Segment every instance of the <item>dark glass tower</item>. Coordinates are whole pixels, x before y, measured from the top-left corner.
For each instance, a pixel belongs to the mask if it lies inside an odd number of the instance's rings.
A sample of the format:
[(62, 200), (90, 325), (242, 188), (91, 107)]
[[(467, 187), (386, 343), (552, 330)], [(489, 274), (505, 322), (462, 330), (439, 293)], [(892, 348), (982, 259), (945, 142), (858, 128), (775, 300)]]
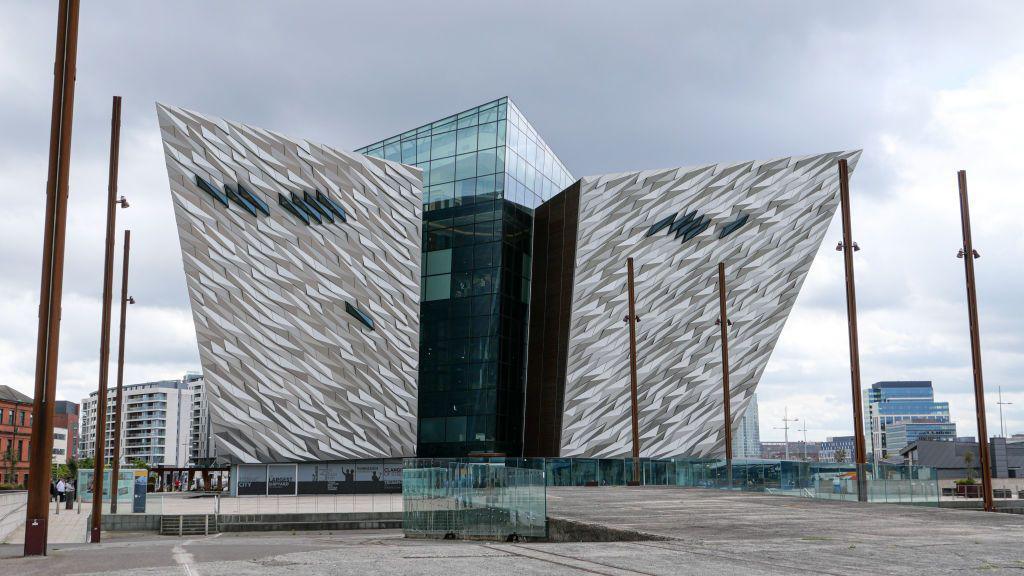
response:
[(418, 452), (420, 457), (459, 456), (475, 453), (501, 453), (518, 456), (522, 451), (527, 331), (532, 255), (533, 209), (574, 182), (572, 176), (510, 99), (502, 98), (356, 150), (356, 152), (418, 166), (424, 170), (423, 241)]

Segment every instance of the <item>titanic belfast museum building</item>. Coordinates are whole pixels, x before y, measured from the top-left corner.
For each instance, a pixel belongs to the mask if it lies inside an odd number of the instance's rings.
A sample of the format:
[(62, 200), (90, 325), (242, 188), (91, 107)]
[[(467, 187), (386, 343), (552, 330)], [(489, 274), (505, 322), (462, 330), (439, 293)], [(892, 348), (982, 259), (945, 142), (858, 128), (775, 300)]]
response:
[(638, 324), (638, 404), (642, 457), (715, 456), (724, 451), (717, 279), (719, 261), (727, 270), (733, 417), (737, 424), (757, 385), (838, 204), (838, 159), (857, 165), (858, 151), (578, 177), (572, 175), (510, 99), (502, 98), (357, 149), (309, 141), (160, 103), (157, 107), (177, 227), (204, 376), (214, 449), (218, 461), (238, 467), (234, 483), (238, 493), (289, 493), (388, 488), (400, 483), (401, 458), (482, 455), (621, 458), (631, 454), (626, 259), (634, 258)]

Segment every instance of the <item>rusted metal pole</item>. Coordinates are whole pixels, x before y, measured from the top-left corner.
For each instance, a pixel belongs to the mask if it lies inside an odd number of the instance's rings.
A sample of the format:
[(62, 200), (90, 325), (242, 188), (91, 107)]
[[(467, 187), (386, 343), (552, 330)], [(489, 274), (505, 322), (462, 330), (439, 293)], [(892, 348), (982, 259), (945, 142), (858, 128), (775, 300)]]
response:
[(631, 409), (632, 443), (633, 469), (633, 485), (640, 485), (640, 446), (638, 416), (637, 358), (636, 343), (636, 322), (637, 318), (635, 309), (634, 270), (633, 258), (629, 257), (627, 261), (628, 283), (628, 317), (630, 344), (630, 387)]
[(54, 72), (43, 248), (32, 427), (30, 446), (29, 488), (27, 501), (24, 555), (47, 555), (49, 487), (51, 476), (53, 429), (60, 329), (68, 190), (76, 70), (79, 6), (78, 0), (61, 0), (59, 4)]
[(992, 489), (992, 477), (990, 461), (982, 366), (978, 311), (977, 307), (976, 284), (974, 269), (974, 260), (978, 255), (973, 246), (969, 210), (966, 176), (966, 172), (962, 169), (958, 174), (963, 241), (963, 258), (965, 267), (974, 385), (978, 438), (979, 464), (981, 468), (984, 509), (988, 511), (995, 511)]
[(111, 481), (111, 514), (117, 514), (117, 494), (119, 486), (119, 476), (121, 456), (121, 426), (124, 419), (123, 406), (123, 382), (124, 360), (126, 317), (127, 306), (130, 302), (128, 294), (128, 279), (130, 244), (130, 230), (124, 230), (124, 236), (121, 299), (118, 360), (115, 402), (114, 439)]
[(721, 262), (718, 265), (718, 280), (720, 313), (719, 322), (721, 333), (722, 374), (724, 419), (723, 430), (725, 438), (725, 452), (728, 482), (730, 488), (733, 482), (733, 471), (732, 466), (733, 454), (732, 439), (731, 394), (729, 366), (728, 337), (728, 329), (729, 321), (727, 316), (726, 297), (726, 289), (725, 264)]
[(852, 237), (851, 210), (850, 205), (848, 164), (846, 159), (840, 159), (838, 163), (843, 234), (842, 249), (844, 255), (849, 334), (850, 365), (854, 423), (855, 457), (857, 473), (858, 500), (864, 502), (868, 500), (866, 465), (866, 451), (863, 424), (862, 399), (857, 320), (857, 312), (853, 255), (855, 247)]
[(105, 460), (105, 455), (109, 351), (113, 273), (114, 241), (116, 218), (121, 98), (114, 95), (112, 106), (111, 138), (109, 160), (106, 235), (101, 322), (99, 376), (96, 412), (95, 435), (94, 470), (92, 493), (93, 497), (90, 521), (90, 543), (100, 543), (103, 484), (103, 475)]

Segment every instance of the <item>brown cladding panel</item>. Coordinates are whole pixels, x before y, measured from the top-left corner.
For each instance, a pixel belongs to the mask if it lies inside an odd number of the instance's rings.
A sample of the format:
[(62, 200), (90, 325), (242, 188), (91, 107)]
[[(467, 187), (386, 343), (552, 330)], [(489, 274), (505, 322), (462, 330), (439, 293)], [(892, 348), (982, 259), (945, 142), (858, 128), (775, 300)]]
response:
[(527, 371), (527, 398), (524, 455), (528, 457), (556, 457), (559, 452), (566, 372), (567, 350), (574, 272), (580, 186), (578, 181), (537, 208), (534, 217), (534, 241)]

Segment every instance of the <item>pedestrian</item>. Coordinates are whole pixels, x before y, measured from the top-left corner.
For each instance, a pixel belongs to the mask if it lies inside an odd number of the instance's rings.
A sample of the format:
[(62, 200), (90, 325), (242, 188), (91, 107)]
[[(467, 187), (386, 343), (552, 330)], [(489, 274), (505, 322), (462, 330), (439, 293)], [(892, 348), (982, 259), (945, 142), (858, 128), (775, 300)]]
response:
[(50, 489), (51, 501), (56, 501), (57, 497), (57, 491), (54, 483), (51, 481), (50, 485)]
[(59, 503), (60, 502), (64, 502), (65, 493), (66, 489), (66, 485), (63, 479), (59, 479), (57, 483), (56, 488)]

